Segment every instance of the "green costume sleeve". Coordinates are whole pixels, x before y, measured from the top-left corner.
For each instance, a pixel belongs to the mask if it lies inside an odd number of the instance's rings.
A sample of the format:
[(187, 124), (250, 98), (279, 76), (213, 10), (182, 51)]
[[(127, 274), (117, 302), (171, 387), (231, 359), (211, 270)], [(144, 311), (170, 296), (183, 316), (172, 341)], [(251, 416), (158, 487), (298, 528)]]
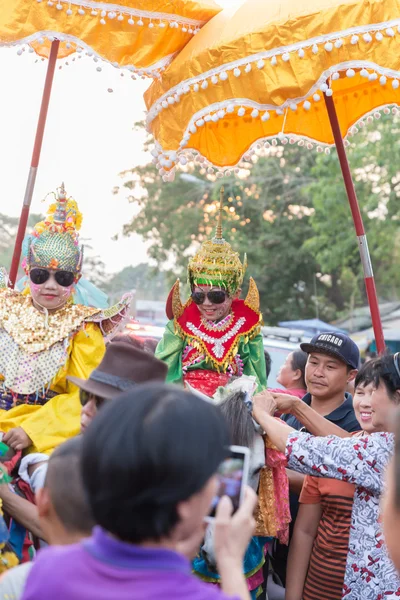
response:
[(255, 376), (258, 384), (257, 392), (261, 391), (267, 387), (266, 367), (263, 343), (263, 338), (260, 333), (246, 344), (242, 343), (239, 346), (239, 353), (244, 365), (243, 374), (249, 376)]
[(175, 334), (174, 321), (170, 320), (167, 325), (163, 337), (157, 347), (155, 355), (159, 359), (164, 361), (168, 366), (168, 372), (166, 381), (169, 383), (182, 383), (182, 353), (184, 349), (184, 340)]

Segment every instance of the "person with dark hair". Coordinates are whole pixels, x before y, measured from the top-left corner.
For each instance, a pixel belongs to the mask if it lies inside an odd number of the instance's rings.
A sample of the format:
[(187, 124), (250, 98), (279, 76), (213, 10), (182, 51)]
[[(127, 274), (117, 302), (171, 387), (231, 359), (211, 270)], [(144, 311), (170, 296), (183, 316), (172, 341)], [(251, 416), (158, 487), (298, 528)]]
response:
[(252, 514), (256, 503), (255, 493), (248, 488), (244, 503), (231, 519), (232, 505), (227, 497), (218, 505), (216, 521), (216, 549), (222, 581), (222, 591), (201, 582), (191, 572), (188, 556), (196, 553), (204, 533), (204, 523), (217, 489), (216, 470), (227, 455), (230, 441), (228, 427), (219, 409), (198, 397), (173, 386), (152, 384), (134, 388), (102, 410), (84, 436), (82, 470), (89, 503), (98, 526), (91, 539), (73, 547), (42, 550), (31, 572), (23, 600), (100, 600), (112, 598), (131, 600), (162, 597), (168, 600), (190, 599), (194, 600), (223, 599), (231, 595), (237, 599), (248, 600), (249, 596), (242, 570), (243, 557), (255, 526)]
[[(90, 536), (95, 523), (85, 495), (80, 465), (82, 449), (82, 437), (76, 437), (69, 440), (56, 449), (50, 458), (44, 487), (38, 491), (36, 500), (40, 526), (45, 534), (46, 538), (51, 545), (68, 545)], [(22, 595), (24, 587), (33, 563), (29, 562), (16, 567), (7, 573), (0, 581), (0, 598), (18, 600)]]
[[(304, 474), (324, 478), (332, 478), (355, 485), (347, 559), (341, 597), (347, 600), (394, 599), (400, 597), (400, 578), (387, 552), (379, 512), (380, 500), (383, 494), (385, 470), (394, 452), (394, 435), (388, 432), (393, 416), (393, 411), (400, 402), (400, 358), (397, 354), (380, 357), (373, 362), (373, 370), (370, 377), (373, 384), (373, 390), (371, 398), (372, 425), (380, 433), (372, 433), (361, 438), (319, 437), (297, 431), (282, 421), (273, 417), (276, 405), (271, 394), (258, 394), (254, 399), (253, 416), (263, 428), (270, 441), (280, 450), (286, 452), (289, 468)], [(288, 600), (302, 597), (301, 593), (287, 596)], [(330, 598), (325, 585), (324, 597)], [(321, 592), (316, 597), (321, 598)]]
[(270, 390), (273, 392), (287, 393), (288, 394), (302, 399), (307, 392), (307, 388), (305, 380), (305, 370), (308, 356), (307, 353), (302, 350), (297, 350), (288, 354), (284, 364), (281, 367), (277, 376), (277, 382), (286, 389), (282, 389)]

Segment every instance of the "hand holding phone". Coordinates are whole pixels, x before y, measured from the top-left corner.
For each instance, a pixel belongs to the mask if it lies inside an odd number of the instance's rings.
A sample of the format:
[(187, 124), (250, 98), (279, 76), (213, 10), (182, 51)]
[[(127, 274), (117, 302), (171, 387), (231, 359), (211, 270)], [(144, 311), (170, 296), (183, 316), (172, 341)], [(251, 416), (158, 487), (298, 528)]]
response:
[(232, 505), (226, 496), (222, 499), (218, 506), (214, 523), (214, 535), (215, 553), (219, 572), (222, 573), (225, 569), (229, 572), (232, 567), (237, 566), (242, 567), (244, 556), (251, 538), (254, 535), (256, 523), (253, 515), (257, 502), (257, 496), (253, 489), (248, 486), (244, 487), (244, 497), (243, 502), (236, 512), (232, 515)]
[(250, 451), (247, 447), (239, 446), (230, 446), (229, 451), (229, 455), (220, 466), (217, 472), (218, 482), (218, 488), (217, 493), (212, 502), (210, 514), (206, 519), (207, 522), (212, 522), (215, 518), (217, 507), (220, 501), (223, 496), (228, 496), (231, 501), (233, 509), (233, 514), (237, 511), (244, 498), (244, 491), (247, 484), (249, 472)]

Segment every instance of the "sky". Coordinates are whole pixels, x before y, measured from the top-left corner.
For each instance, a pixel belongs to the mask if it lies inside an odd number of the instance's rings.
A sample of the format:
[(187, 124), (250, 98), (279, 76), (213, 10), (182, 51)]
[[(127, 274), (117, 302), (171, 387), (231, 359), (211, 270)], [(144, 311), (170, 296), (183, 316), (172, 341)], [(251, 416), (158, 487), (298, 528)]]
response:
[[(121, 77), (119, 70), (106, 65), (100, 73), (96, 69), (97, 65), (90, 58), (84, 57), (56, 70), (31, 212), (45, 213), (51, 199), (43, 202), (44, 198), (64, 181), (67, 193), (76, 199), (84, 216), (81, 237), (90, 238), (94, 253), (102, 259), (108, 272), (116, 272), (127, 266), (147, 261), (146, 247), (139, 236), (121, 237), (116, 242), (112, 239), (132, 217), (135, 207), (127, 201), (128, 192), (123, 191), (113, 196), (112, 189), (122, 183), (119, 173), (147, 161), (143, 149), (144, 133), (133, 131), (133, 124), (144, 118), (145, 107), (142, 94), (150, 84), (150, 80), (133, 80), (127, 75)], [(0, 48), (1, 93), (0, 98), (0, 213), (18, 217), (22, 205), (31, 158), (47, 63), (26, 52), (20, 57), (16, 48)], [(233, 0), (219, 0), (222, 6), (231, 5)]]

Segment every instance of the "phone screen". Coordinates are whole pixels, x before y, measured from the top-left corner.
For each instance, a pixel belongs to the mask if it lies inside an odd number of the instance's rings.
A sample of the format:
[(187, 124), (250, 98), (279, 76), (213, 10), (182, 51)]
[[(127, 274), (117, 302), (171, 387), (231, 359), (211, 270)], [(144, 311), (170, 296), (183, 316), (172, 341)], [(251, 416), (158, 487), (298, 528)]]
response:
[(247, 480), (247, 473), (246, 473), (248, 461), (246, 460), (248, 451), (245, 447), (241, 452), (237, 446), (237, 450), (230, 449), (230, 456), (223, 461), (219, 468), (217, 473), (218, 481), (218, 488), (216, 496), (213, 499), (211, 509), (209, 516), (211, 518), (215, 517), (216, 509), (221, 498), (226, 495), (231, 499), (234, 513), (239, 508), (242, 498), (244, 485)]

